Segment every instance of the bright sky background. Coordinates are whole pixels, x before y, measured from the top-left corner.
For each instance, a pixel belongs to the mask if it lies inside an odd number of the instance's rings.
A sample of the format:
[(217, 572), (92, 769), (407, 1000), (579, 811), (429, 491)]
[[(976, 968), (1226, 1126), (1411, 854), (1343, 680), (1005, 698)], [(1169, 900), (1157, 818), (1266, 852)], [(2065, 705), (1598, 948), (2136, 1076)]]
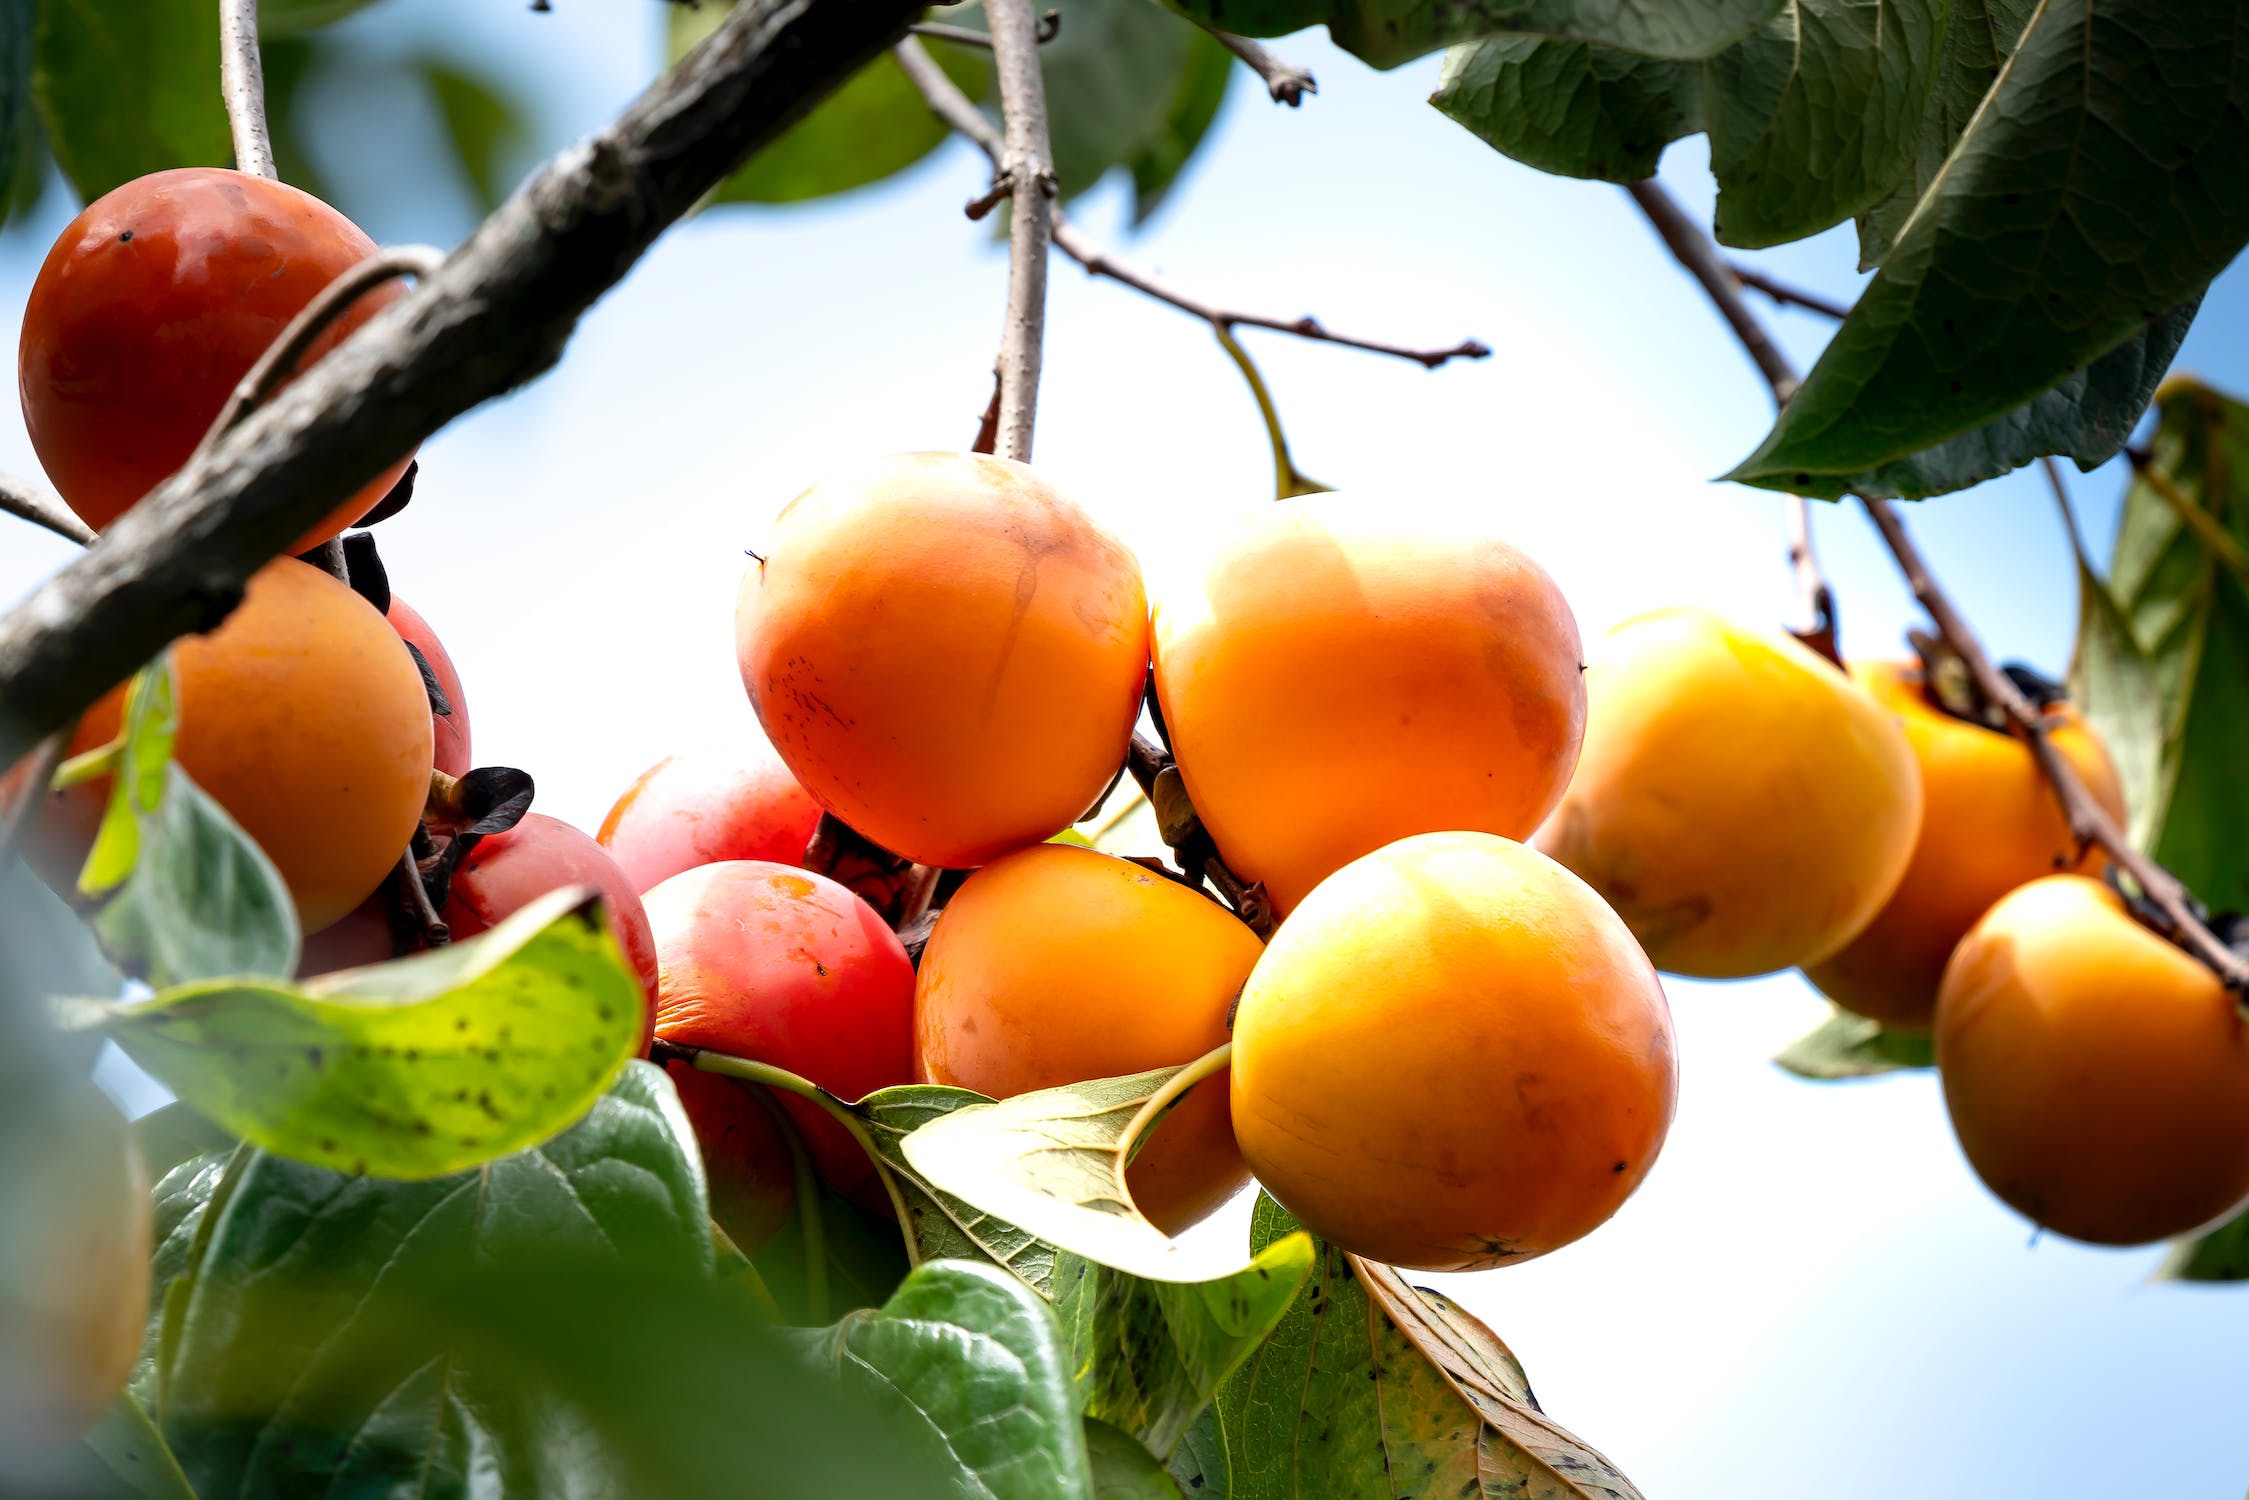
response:
[[(2239, 1497), (2249, 1474), (2238, 1355), (2249, 1343), (2249, 1293), (2150, 1283), (2161, 1252), (2098, 1252), (2043, 1238), (1981, 1191), (1953, 1144), (1930, 1076), (1822, 1088), (1790, 1079), (1765, 1059), (1823, 1013), (1799, 979), (1668, 984), (1683, 1045), (1683, 1105), (1649, 1183), (1608, 1228), (1547, 1260), (1446, 1285), (1512, 1344), (1551, 1414), (1612, 1456), (1653, 1500), (1771, 1500), (2058, 1495)], [(965, 446), (986, 400), (1004, 290), (1005, 258), (958, 209), (985, 181), (980, 159), (956, 144), (881, 187), (804, 209), (720, 212), (674, 232), (588, 320), (560, 371), (428, 444), (414, 506), (380, 531), (394, 584), (441, 632), (467, 684), (479, 761), (529, 768), (543, 809), (591, 829), (635, 773), (673, 749), (738, 733), (750, 720), (730, 653), (731, 602), (744, 557), (779, 504), (835, 467), (894, 450)], [(1318, 71), (1322, 93), (1289, 112), (1240, 72), (1215, 139), (1132, 253), (1222, 301), (1428, 345), (1480, 336), (1496, 357), (1439, 371), (1250, 332), (1306, 471), (1343, 489), (1447, 495), (1537, 556), (1564, 586), (1586, 635), (1653, 605), (1698, 601), (1762, 626), (1785, 623), (1792, 606), (1777, 496), (1708, 483), (1755, 443), (1770, 415), (1765, 387), (1617, 189), (1549, 178), (1505, 161), (1425, 106), (1437, 59), (1378, 75), (1310, 33), (1278, 48)], [(1158, 572), (1229, 510), (1270, 496), (1270, 460), (1250, 396), (1200, 324), (1109, 283), (1092, 283), (1057, 257), (1036, 460), (1058, 485), (1123, 531)], [(661, 6), (390, 0), (353, 23), (380, 40), (435, 42), (538, 91), (541, 154), (600, 123), (642, 86), (655, 66)], [(2044, 487), (2023, 476), (1917, 508), (1910, 517), (1935, 566), (1997, 653), (2062, 673), (2077, 608), (2066, 541)], [(417, 100), (373, 85), (348, 89), (325, 128), (327, 156), (377, 239), (455, 242), (472, 221), (459, 187), (353, 171), (355, 145), (435, 129)], [(1891, 653), (1914, 613), (1869, 527), (1850, 511), (1815, 516), (1851, 650)], [(2249, 279), (2219, 281), (2178, 367), (2249, 387)], [(1766, 268), (1848, 299), (1855, 278), (1848, 230), (1764, 256)], [(0, 603), (66, 561), (69, 545), (0, 520)], [(55, 196), (38, 231), (0, 239), (0, 306), (13, 321), (63, 209)], [(2072, 481), (2089, 536), (2104, 554), (2123, 484), (2115, 469)], [(1710, 201), (1699, 141), (1672, 150), (1666, 178), (1700, 213)], [(1783, 339), (1808, 364), (1824, 333), (1818, 320), (1776, 313)], [(0, 467), (37, 472), (19, 422), (0, 423)], [(1079, 217), (1121, 243), (1118, 200), (1105, 191)]]

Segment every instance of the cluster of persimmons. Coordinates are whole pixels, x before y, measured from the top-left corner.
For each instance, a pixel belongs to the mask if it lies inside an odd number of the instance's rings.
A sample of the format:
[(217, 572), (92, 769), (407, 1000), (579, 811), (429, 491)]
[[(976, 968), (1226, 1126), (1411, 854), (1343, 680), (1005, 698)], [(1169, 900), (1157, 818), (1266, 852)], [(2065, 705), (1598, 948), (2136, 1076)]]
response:
[[(2001, 1198), (2066, 1235), (2126, 1244), (2193, 1229), (2249, 1197), (2249, 1042), (2217, 977), (2132, 918), (2075, 844), (2020, 738), (1945, 711), (1914, 664), (1863, 663), (1847, 674), (1791, 639), (1681, 608), (1630, 619), (1584, 654), (1569, 606), (1539, 565), (1469, 517), (1320, 496), (1259, 509), (1153, 600), (1132, 551), (1027, 467), (983, 455), (913, 454), (873, 462), (809, 489), (779, 513), (735, 605), (740, 674), (769, 743), (659, 763), (622, 796), (596, 838), (534, 813), (449, 862), (435, 911), (458, 938), (563, 885), (595, 885), (650, 995), (655, 1036), (785, 1067), (848, 1099), (916, 1079), (1001, 1095), (1186, 1063), (1231, 1041), (1231, 1060), (1162, 1119), (1128, 1172), (1139, 1210), (1169, 1232), (1194, 1224), (1255, 1177), (1312, 1230), (1349, 1249), (1404, 1267), (1475, 1270), (1547, 1253), (1605, 1222), (1646, 1175), (1671, 1123), (1678, 1080), (1671, 1017), (1656, 971), (1724, 979), (1799, 967), (1840, 1004), (1895, 1028), (1932, 1028), (1947, 1101), (1969, 1159)], [(428, 939), (397, 896), (461, 817), (472, 746), (464, 688), (436, 635), (401, 599), (378, 605), (319, 567), (288, 558), (267, 566), (217, 630), (178, 643), (179, 762), (272, 857), (308, 934), (305, 973), (383, 959)], [(58, 491), (90, 525), (104, 527), (187, 460), (244, 374), (319, 289), (374, 248), (346, 219), (291, 187), (200, 169), (141, 178), (92, 204), (53, 248), (26, 308), (20, 374), (29, 433)], [(719, 1222), (753, 1252), (790, 1213), (792, 1127), (831, 1188), (879, 1211), (874, 1171), (844, 1131), (802, 1099), (769, 1100), (674, 1060), (671, 1069), (705, 1152)], [(1268, 943), (1194, 880), (1058, 839), (1114, 782), (1152, 684), (1156, 714), (1196, 813), (1235, 876), (1261, 885), (1281, 923)], [(902, 860), (955, 873), (919, 961), (862, 895), (803, 863), (824, 811)], [(97, 776), (55, 791), (39, 822), (41, 871), (70, 893), (106, 794)], [(2053, 740), (2114, 812), (2117, 780), (2092, 733), (2060, 703), (2047, 709)], [(405, 458), (299, 540), (308, 552), (365, 515), (396, 483)], [(119, 733), (121, 688), (84, 716), (70, 749), (94, 753)], [(376, 293), (324, 334), (313, 359), (382, 305)]]

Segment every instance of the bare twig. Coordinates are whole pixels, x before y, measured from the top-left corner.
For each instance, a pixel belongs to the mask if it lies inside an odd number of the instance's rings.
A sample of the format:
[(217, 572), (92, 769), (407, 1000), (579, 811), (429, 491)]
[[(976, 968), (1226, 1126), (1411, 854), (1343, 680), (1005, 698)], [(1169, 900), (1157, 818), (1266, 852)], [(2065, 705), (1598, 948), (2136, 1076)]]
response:
[(230, 124), (237, 169), (244, 173), (270, 179), (278, 176), (267, 119), (259, 35), (259, 0), (220, 0), (221, 87)]
[[(1952, 652), (1959, 657), (1985, 701), (1997, 707), (2027, 746), (2060, 805), (2071, 832), (2081, 845), (2099, 847), (2134, 881), (2169, 926), (2172, 939), (2212, 968), (2232, 989), (2249, 989), (2249, 963), (2232, 951), (2202, 920), (2190, 895), (2176, 877), (2140, 852), (2048, 739), (2043, 712), (1991, 660), (1961, 614), (1935, 580), (1890, 501), (1860, 496), (1859, 502), (1883, 538), (1915, 596)], [(1715, 247), (1653, 180), (1629, 185), (1633, 195), (1682, 264), (1706, 290), (1767, 377), (1777, 404), (1784, 404), (1800, 383), (1741, 298), (1740, 285), (1717, 257)]]
[(79, 518), (57, 497), (38, 485), (9, 475), (0, 475), (0, 511), (31, 522), (80, 545), (91, 545), (96, 533)]
[(754, 149), (776, 137), (919, 19), (919, 0), (741, 0), (711, 34), (652, 85), (617, 121), (553, 158), (411, 294), (400, 298), (109, 527), (98, 541), (0, 621), (0, 763), (19, 757), (181, 634), (211, 628), (238, 601), (244, 581), (333, 508), (335, 498), (365, 484), (456, 416), (537, 376), (556, 362), (580, 316), (627, 272), (667, 226), (685, 214)]
[(1037, 18), (1028, 0), (984, 0), (991, 34), (1002, 119), (1002, 142), (997, 164), (999, 181), (1006, 183), (1011, 206), (1009, 284), (1000, 354), (1001, 410), (995, 451), (999, 457), (1026, 462), (1031, 456), (1042, 359), (1048, 253), (1053, 233), (1055, 180), (1043, 77), (1038, 55)]
[[(991, 36), (983, 31), (937, 22), (919, 22), (908, 28), (911, 35), (989, 51), (992, 46)], [(1059, 10), (1048, 9), (1039, 16), (1036, 39), (1041, 46), (1052, 41), (1059, 33), (1062, 18)]]
[(1309, 70), (1281, 59), (1253, 40), (1222, 31), (1213, 31), (1211, 35), (1259, 75), (1275, 102), (1297, 108), (1305, 94), (1317, 94), (1317, 81)]
[[(1489, 356), (1490, 348), (1472, 339), (1447, 348), (1422, 348), (1334, 333), (1310, 317), (1286, 318), (1229, 308), (1200, 298), (1168, 282), (1154, 272), (1128, 262), (1082, 232), (1058, 208), (1053, 215), (1053, 244), (1093, 275), (1107, 277), (1219, 328), (1254, 327), (1412, 361), (1432, 370), (1456, 358), (1477, 359)], [(972, 142), (997, 164), (1001, 149), (1000, 137), (989, 121), (913, 39), (896, 48), (899, 60), (935, 115)]]
[(67, 730), (53, 734), (40, 744), (26, 771), (18, 798), (13, 806), (0, 810), (0, 875), (6, 872), (18, 849), (22, 847), (48, 798), (51, 782), (64, 757), (72, 732)]
[(1832, 300), (1781, 281), (1739, 262), (1727, 262), (1727, 268), (1736, 280), (1745, 287), (1759, 292), (1780, 304), (1796, 306), (1839, 321), (1848, 316), (1849, 308)]

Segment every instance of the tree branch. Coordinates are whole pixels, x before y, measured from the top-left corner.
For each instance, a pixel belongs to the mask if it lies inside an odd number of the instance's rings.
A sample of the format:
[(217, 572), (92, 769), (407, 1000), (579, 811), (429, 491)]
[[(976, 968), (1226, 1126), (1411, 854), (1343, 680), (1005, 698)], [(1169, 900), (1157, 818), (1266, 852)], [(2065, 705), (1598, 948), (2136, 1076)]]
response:
[(1279, 58), (1255, 41), (1223, 31), (1212, 31), (1211, 35), (1248, 66), (1263, 80), (1273, 101), (1293, 107), (1299, 106), (1303, 95), (1318, 93), (1316, 80), (1309, 70)]
[(238, 171), (272, 180), (278, 176), (267, 118), (260, 50), (258, 0), (220, 0), (221, 82)]
[(85, 545), (92, 544), (96, 534), (56, 496), (34, 483), (0, 473), (0, 511), (34, 523), (69, 540)]
[(1002, 458), (1027, 462), (1031, 456), (1042, 358), (1048, 252), (1053, 235), (1055, 180), (1043, 77), (1038, 54), (1038, 20), (1029, 0), (985, 0), (1003, 118), (997, 182), (1005, 185), (1011, 206), (1009, 284), (999, 361), (1001, 400), (995, 451)]
[(209, 450), (195, 457), (0, 623), (0, 764), (14, 760), (181, 634), (211, 628), (234, 606), (247, 579), (338, 502), (456, 416), (541, 374), (557, 360), (580, 315), (627, 272), (659, 235), (757, 147), (773, 139), (919, 18), (919, 0), (747, 0), (609, 127), (551, 160), (413, 293), (397, 300)]
[[(2027, 746), (2060, 805), (2072, 833), (2082, 845), (2099, 847), (2133, 880), (2169, 926), (2171, 938), (2214, 970), (2231, 989), (2249, 989), (2249, 963), (2232, 951), (2203, 921), (2191, 896), (2175, 876), (2138, 851), (2048, 738), (2042, 713), (1992, 661), (1947, 594), (1938, 585), (1890, 501), (1860, 496), (1859, 502), (1883, 538), (1915, 596), (1950, 649), (1960, 658), (1986, 702), (1998, 708)], [(1719, 260), (1714, 245), (1653, 180), (1627, 185), (1679, 261), (1704, 287), (1765, 374), (1779, 406), (1799, 387), (1797, 376), (1741, 299), (1739, 283)]]
[(1848, 316), (1849, 308), (1837, 302), (1780, 281), (1739, 262), (1726, 262), (1727, 269), (1741, 285), (1761, 293), (1777, 303), (1796, 306), (1838, 321)]
[[(1123, 259), (1080, 231), (1059, 208), (1053, 214), (1053, 244), (1093, 275), (1107, 277), (1219, 328), (1259, 327), (1307, 339), (1414, 361), (1432, 370), (1456, 358), (1486, 358), (1492, 351), (1479, 341), (1467, 340), (1449, 348), (1427, 349), (1333, 333), (1311, 316), (1289, 319), (1228, 308), (1202, 299)], [(1001, 139), (988, 120), (915, 41), (910, 38), (896, 49), (898, 59), (934, 114), (981, 149), (997, 165)]]

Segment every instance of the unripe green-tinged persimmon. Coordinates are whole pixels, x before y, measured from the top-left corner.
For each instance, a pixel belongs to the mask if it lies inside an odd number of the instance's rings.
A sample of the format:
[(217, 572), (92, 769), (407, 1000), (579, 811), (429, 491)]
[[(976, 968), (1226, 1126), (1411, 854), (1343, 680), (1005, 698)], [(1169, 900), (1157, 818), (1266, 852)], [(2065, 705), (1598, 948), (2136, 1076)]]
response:
[[(241, 605), (210, 635), (184, 637), (174, 647), (180, 723), (175, 760), (268, 854), (293, 895), (304, 931), (317, 933), (349, 912), (382, 884), (409, 845), (428, 796), (433, 752), (432, 715), (421, 676), (403, 642), (371, 604), (328, 574), (293, 559), (278, 559), (252, 577)], [(110, 778), (101, 777), (52, 795), (58, 805), (37, 826), (41, 872), (59, 891), (71, 892), (109, 793)], [(107, 745), (119, 733), (125, 689), (119, 686), (87, 710), (69, 747), (74, 755)]]
[(1271, 940), (1242, 993), (1233, 1033), (1232, 1114), (1237, 1141), (1261, 1184), (1309, 1229), (1344, 1248), (1390, 1264), (1426, 1270), (1476, 1270), (1533, 1258), (1580, 1238), (1608, 1219), (1644, 1178), (1666, 1136), (1676, 1102), (1677, 1068), (1669, 1009), (1654, 970), (1622, 922), (1581, 880), (1530, 848), (1496, 836), (1457, 832), (1410, 837), (1345, 866), (1312, 891)]
[[(766, 1062), (809, 1079), (847, 1101), (911, 1080), (914, 972), (898, 937), (866, 903), (823, 875), (765, 862), (730, 861), (693, 868), (652, 888), (644, 898), (660, 963), (656, 1035), (667, 1041)], [(833, 1187), (874, 1207), (879, 1198), (872, 1167), (850, 1134), (811, 1101), (788, 1094), (780, 1100), (801, 1129), (822, 1175)]]
[(807, 792), (846, 823), (886, 849), (924, 864), (964, 868), (1057, 833), (1084, 813), (1121, 766), (1140, 704), (1148, 657), (1145, 591), (1135, 556), (1094, 519), (1021, 464), (978, 454), (921, 453), (892, 456), (836, 477), (796, 497), (775, 520), (765, 560), (748, 570), (737, 605), (737, 646), (742, 678), (769, 739)]
[(756, 1255), (786, 1224), (795, 1201), (795, 1172), (780, 1126), (749, 1086), (675, 1060), (666, 1067), (699, 1144), (708, 1183), (712, 1217), (745, 1255)]
[(736, 859), (800, 865), (822, 812), (772, 749), (762, 742), (730, 754), (686, 754), (667, 757), (641, 775), (610, 810), (599, 831), (598, 840), (642, 892), (689, 868)]
[[(1047, 843), (1007, 854), (973, 874), (945, 907), (922, 957), (915, 993), (916, 1078), (998, 1097), (1191, 1062), (1227, 1041), (1227, 1013), (1263, 948), (1254, 934), (1228, 911), (1201, 894), (1133, 863), (1081, 847)], [(1177, 1233), (1220, 1207), (1249, 1180), (1230, 1128), (1226, 1078), (1221, 1074), (1198, 1085), (1160, 1121), (1129, 1167), (1128, 1186), (1141, 1213), (1168, 1233)]]
[[(1805, 971), (1812, 982), (1839, 1005), (1889, 1024), (1915, 1029), (1929, 1026), (1947, 960), (1956, 944), (2003, 894), (2038, 877), (2060, 872), (2098, 873), (2106, 859), (2097, 849), (2080, 850), (2056, 797), (2022, 738), (1953, 717), (1930, 701), (1917, 663), (1854, 664), (1853, 674), (1902, 724), (1919, 766), (1924, 797), (1919, 832), (1906, 872), (1886, 904), (1850, 944)], [(2121, 825), (2126, 812), (2119, 780), (2100, 740), (2073, 707), (2059, 702), (2041, 710), (2047, 738), (2093, 795)]]
[[(180, 168), (134, 179), (93, 202), (65, 229), (45, 259), (26, 304), (18, 357), (25, 423), (41, 463), (63, 498), (88, 526), (104, 528), (187, 461), (243, 376), (320, 290), (377, 249), (362, 231), (322, 201), (283, 183), (218, 168)], [(382, 500), (404, 472), (410, 453), (342, 503), (289, 549), (300, 553), (336, 535)], [(399, 294), (394, 284), (363, 296), (313, 343), (302, 364), (315, 363)]]
[(432, 706), (434, 769), (456, 778), (465, 775), (474, 766), (469, 709), (461, 681), (452, 660), (426, 620), (402, 599), (393, 593), (386, 617), (396, 632), (428, 662), (451, 712), (440, 713)]
[(1154, 620), (1154, 684), (1187, 792), (1233, 871), (1260, 882), (1284, 914), (1329, 872), (1403, 836), (1458, 828), (1526, 838), (1563, 794), (1585, 721), (1579, 637), (1568, 605), (1544, 570), (1513, 546), (1446, 515), (1355, 496), (1324, 494), (1264, 506), (1226, 537), (1195, 578), (1159, 589)]
[(1895, 888), (1910, 856), (1921, 810), (1920, 782), (1911, 749), (1894, 716), (1833, 665), (1781, 633), (1745, 630), (1704, 609), (1674, 607), (1634, 617), (1610, 631), (1589, 653), (1587, 730), (1577, 772), (1560, 806), (1536, 838), (1536, 846), (1584, 879), (1622, 916), (1660, 970), (1707, 978), (1740, 978), (1817, 961), (1857, 935)]
[[(22, 1460), (73, 1443), (114, 1400), (134, 1368), (149, 1311), (152, 1208), (146, 1168), (123, 1117), (92, 1082), (74, 1077), (44, 1083), (58, 1096), (0, 1129), (0, 1251), (0, 1456)], [(19, 1110), (33, 1101), (17, 1097), (8, 1106)]]
[(2112, 890), (2085, 876), (2057, 875), (2034, 880), (2001, 898), (1958, 945), (1945, 971), (1935, 1018), (1935, 1055), (1948, 1110), (1967, 1159), (1994, 1194), (2039, 1224), (2072, 1238), (2103, 1244), (2136, 1245), (2188, 1232), (2228, 1214), (2249, 1198), (2249, 1023), (2213, 971), (2132, 919)]

